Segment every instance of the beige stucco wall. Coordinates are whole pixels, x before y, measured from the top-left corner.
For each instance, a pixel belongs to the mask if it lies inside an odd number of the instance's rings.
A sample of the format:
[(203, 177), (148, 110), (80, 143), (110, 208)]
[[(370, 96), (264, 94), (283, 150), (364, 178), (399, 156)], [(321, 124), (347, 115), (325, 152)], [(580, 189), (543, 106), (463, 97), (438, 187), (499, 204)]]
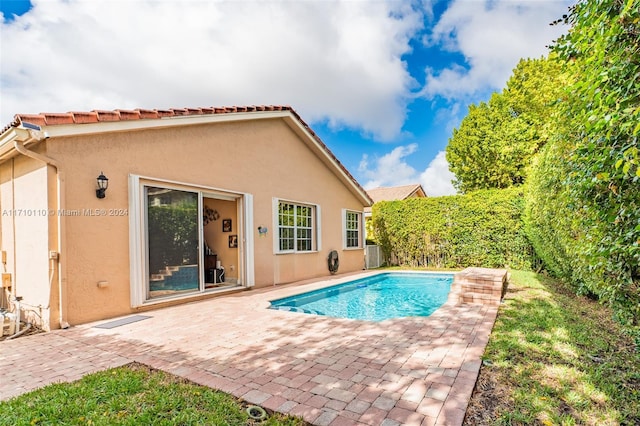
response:
[(57, 250), (55, 227), (50, 226), (56, 218), (51, 209), (55, 209), (55, 202), (50, 205), (50, 195), (51, 189), (55, 192), (55, 181), (52, 189), (49, 184), (51, 175), (49, 168), (43, 162), (20, 156), (0, 164), (0, 198), (2, 235), (1, 248), (6, 254), (6, 263), (0, 266), (3, 273), (11, 274), (11, 286), (10, 293), (5, 289), (3, 303), (14, 297), (23, 297), (22, 316), (27, 320), (46, 327), (49, 323), (49, 316), (57, 313), (57, 294), (55, 284), (57, 276), (54, 268), (51, 276), (49, 257), (49, 250)]
[[(64, 255), (65, 319), (72, 325), (137, 312), (131, 308), (129, 234), (129, 175), (132, 174), (239, 193), (247, 193), (253, 195), (253, 237), (255, 245), (255, 286), (260, 287), (329, 275), (326, 259), (330, 250), (338, 250), (340, 257), (340, 272), (362, 270), (364, 264), (362, 250), (342, 250), (342, 213), (344, 208), (362, 212), (362, 203), (300, 139), (281, 118), (251, 121), (222, 123), (50, 139), (46, 141), (46, 154), (57, 161), (65, 175), (63, 204), (66, 214), (64, 221)], [(274, 254), (274, 238), (278, 235), (274, 227), (273, 198), (320, 205), (321, 212), (321, 246), (318, 252), (294, 254)], [(30, 264), (38, 282), (47, 282), (47, 243), (32, 241), (35, 237), (30, 236), (27, 240), (38, 250), (38, 262)], [(242, 266), (237, 251), (221, 247), (220, 259), (223, 263), (228, 277), (233, 277)], [(234, 202), (220, 203), (221, 217), (213, 225), (221, 227), (223, 218), (232, 218), (235, 232), (240, 222)], [(96, 177), (101, 171), (110, 179), (105, 199), (95, 197)], [(47, 200), (44, 188), (40, 197), (31, 189), (30, 203), (35, 207), (50, 208), (56, 200)], [(37, 180), (29, 183), (29, 188), (45, 186), (45, 172), (40, 172)], [(266, 226), (269, 230), (266, 236), (259, 236), (257, 226)], [(50, 192), (55, 185), (55, 178), (48, 181)], [(96, 211), (107, 212), (102, 216), (90, 215)], [(19, 253), (29, 248), (21, 246)]]

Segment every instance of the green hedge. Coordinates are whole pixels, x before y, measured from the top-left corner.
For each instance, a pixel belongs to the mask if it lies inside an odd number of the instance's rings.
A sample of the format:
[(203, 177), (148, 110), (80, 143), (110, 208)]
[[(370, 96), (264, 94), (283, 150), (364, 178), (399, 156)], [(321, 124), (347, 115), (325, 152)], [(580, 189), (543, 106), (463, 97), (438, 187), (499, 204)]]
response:
[(567, 143), (560, 141), (555, 141), (546, 145), (534, 160), (525, 187), (525, 206), (523, 218), (527, 235), (543, 265), (545, 270), (554, 276), (569, 279), (580, 267), (576, 266), (585, 263), (584, 253), (579, 236), (580, 222), (585, 214), (578, 205), (572, 202), (569, 196), (570, 189), (567, 177), (571, 172), (566, 158), (569, 147)]
[(494, 267), (507, 267), (530, 270), (535, 260), (532, 248), (525, 235), (522, 222), (523, 198), (521, 187), (500, 190), (483, 190), (463, 195), (432, 198), (413, 198), (401, 201), (381, 202), (374, 204), (372, 214), (374, 239), (382, 248), (388, 263), (409, 266), (457, 268), (471, 266)]
[[(558, 141), (545, 147), (536, 161), (526, 185), (526, 205), (523, 217), (527, 234), (544, 266), (551, 274), (572, 284), (578, 293), (597, 298), (602, 302), (610, 305), (614, 311), (616, 319), (634, 333), (640, 345), (640, 294), (638, 285), (640, 274), (638, 249), (640, 238), (638, 193), (636, 188), (624, 188), (621, 183), (616, 197), (598, 197), (595, 191), (581, 197), (579, 191), (585, 187), (575, 182), (582, 177), (572, 155), (576, 148), (569, 143)], [(626, 196), (626, 202), (615, 203), (615, 198), (624, 200)], [(607, 218), (610, 209), (616, 213)], [(599, 182), (593, 178), (593, 186)]]
[(598, 0), (578, 2), (572, 9), (567, 19), (572, 26), (569, 32), (558, 40), (554, 49), (568, 65), (566, 69), (575, 74), (575, 82), (567, 86), (556, 119), (558, 130), (543, 151), (527, 182), (525, 219), (530, 240), (549, 271), (573, 284), (579, 293), (588, 294), (611, 306), (617, 319), (635, 335), (640, 346), (640, 63), (640, 45), (637, 38), (640, 33), (640, 9), (637, 1)]

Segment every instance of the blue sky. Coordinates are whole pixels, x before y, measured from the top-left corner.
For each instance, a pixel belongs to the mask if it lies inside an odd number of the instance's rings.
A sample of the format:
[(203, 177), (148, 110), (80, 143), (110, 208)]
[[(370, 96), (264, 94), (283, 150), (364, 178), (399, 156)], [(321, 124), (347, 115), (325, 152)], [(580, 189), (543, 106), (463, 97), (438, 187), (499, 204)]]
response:
[(60, 112), (101, 109), (166, 108), (267, 104), (290, 104), (324, 141), (346, 167), (365, 188), (421, 183), (429, 196), (454, 194), (444, 150), (452, 132), (466, 113), (469, 104), (487, 100), (492, 92), (502, 88), (519, 59), (547, 54), (546, 46), (567, 29), (548, 24), (564, 14), (571, 2), (560, 0), (448, 0), (444, 1), (322, 0), (291, 1), (117, 0), (1, 0), (0, 7), (3, 17), (0, 27), (0, 119), (4, 127), (16, 113)]

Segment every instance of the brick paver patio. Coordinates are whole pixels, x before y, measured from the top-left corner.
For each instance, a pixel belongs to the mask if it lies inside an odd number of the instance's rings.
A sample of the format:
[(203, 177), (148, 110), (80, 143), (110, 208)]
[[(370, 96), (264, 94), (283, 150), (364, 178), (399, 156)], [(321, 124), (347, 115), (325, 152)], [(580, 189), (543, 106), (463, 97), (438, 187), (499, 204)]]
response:
[(480, 368), (482, 355), (497, 313), (497, 306), (447, 303), (430, 317), (395, 319), (376, 323), (317, 316), (266, 309), (269, 300), (369, 275), (364, 273), (294, 286), (280, 286), (237, 293), (208, 300), (140, 313), (152, 318), (110, 329), (95, 328), (101, 322), (0, 342), (0, 399), (6, 399), (54, 382), (76, 380), (85, 374), (137, 361), (234, 395), (254, 404), (276, 411), (298, 415), (314, 425), (461, 425)]

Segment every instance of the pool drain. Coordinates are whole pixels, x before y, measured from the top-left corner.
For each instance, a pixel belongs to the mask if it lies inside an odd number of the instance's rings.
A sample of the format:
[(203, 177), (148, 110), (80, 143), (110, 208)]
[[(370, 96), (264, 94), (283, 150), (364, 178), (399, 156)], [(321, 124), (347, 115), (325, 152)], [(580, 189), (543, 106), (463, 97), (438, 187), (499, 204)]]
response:
[(265, 419), (267, 418), (267, 414), (265, 410), (261, 407), (252, 405), (247, 407), (246, 411), (249, 416), (251, 419), (260, 421)]

